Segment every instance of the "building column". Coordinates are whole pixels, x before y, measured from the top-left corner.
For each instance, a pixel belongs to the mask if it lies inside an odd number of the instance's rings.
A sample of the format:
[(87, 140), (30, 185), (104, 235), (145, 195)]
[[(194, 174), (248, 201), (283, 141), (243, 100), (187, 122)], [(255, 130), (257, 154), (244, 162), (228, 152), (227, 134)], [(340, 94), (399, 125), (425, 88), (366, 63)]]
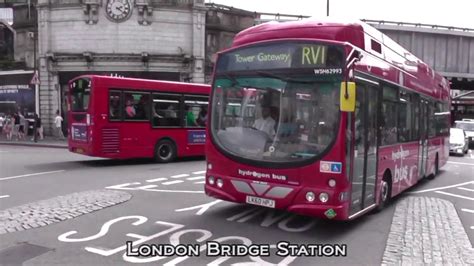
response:
[(195, 0), (193, 9), (192, 14), (193, 23), (192, 36), (192, 54), (194, 59), (191, 72), (192, 82), (195, 83), (204, 83), (205, 81), (205, 31), (206, 9), (203, 2), (199, 0)]
[(40, 69), (39, 73), (40, 77), (40, 89), (39, 87), (40, 95), (40, 116), (42, 120), (42, 124), (46, 135), (51, 135), (54, 131), (53, 132), (54, 125), (54, 121), (56, 110), (60, 109), (60, 93), (58, 83), (58, 75), (48, 70), (48, 68), (43, 66), (48, 64), (47, 59), (43, 57), (44, 58), (40, 58)]

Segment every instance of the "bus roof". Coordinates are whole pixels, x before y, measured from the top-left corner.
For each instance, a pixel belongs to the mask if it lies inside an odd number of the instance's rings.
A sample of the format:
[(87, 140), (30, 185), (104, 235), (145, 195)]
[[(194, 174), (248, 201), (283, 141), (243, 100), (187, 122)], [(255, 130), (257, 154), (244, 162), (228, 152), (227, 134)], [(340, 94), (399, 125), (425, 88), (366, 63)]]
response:
[(158, 88), (157, 85), (166, 85), (166, 89), (167, 91), (171, 90), (182, 93), (188, 92), (204, 94), (210, 94), (210, 85), (205, 84), (191, 83), (180, 82), (172, 81), (154, 80), (146, 79), (130, 78), (122, 77), (104, 76), (98, 75), (81, 75), (69, 81), (69, 83), (81, 78), (91, 78), (93, 82), (97, 85), (105, 85), (112, 86), (118, 89), (128, 89), (132, 90), (137, 89), (137, 90), (144, 89), (160, 89), (165, 87)]
[[(439, 99), (449, 100), (449, 83), (445, 78), (438, 74), (424, 62), (383, 33), (366, 23), (358, 20), (351, 20), (319, 19), (311, 18), (305, 20), (286, 22), (269, 22), (246, 29), (237, 34), (233, 41), (232, 48), (252, 43), (282, 39), (303, 39), (328, 40), (348, 44), (363, 52), (364, 56), (356, 69), (362, 72), (366, 72), (392, 82)], [(375, 63), (366, 57), (375, 58), (382, 62)], [(380, 47), (379, 51), (373, 48), (374, 43)], [(384, 63), (384, 67), (379, 67), (380, 63)]]

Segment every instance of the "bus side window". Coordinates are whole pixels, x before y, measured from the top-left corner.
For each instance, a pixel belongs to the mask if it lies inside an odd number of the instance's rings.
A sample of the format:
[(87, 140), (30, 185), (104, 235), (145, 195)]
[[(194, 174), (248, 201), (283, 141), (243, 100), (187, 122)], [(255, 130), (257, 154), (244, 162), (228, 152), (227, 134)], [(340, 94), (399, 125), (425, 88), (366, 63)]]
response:
[(208, 97), (199, 96), (195, 96), (185, 95), (185, 114), (184, 118), (186, 127), (205, 127), (207, 123), (207, 115), (208, 101)]
[(124, 95), (124, 118), (127, 120), (138, 120), (143, 121), (149, 119), (149, 93), (130, 93), (126, 92)]
[(179, 121), (180, 113), (180, 95), (168, 94), (153, 94), (152, 115), (152, 123), (153, 127), (180, 127), (180, 119)]
[(120, 104), (121, 92), (119, 91), (110, 91), (109, 94), (109, 120), (114, 120), (116, 121), (121, 119), (121, 113)]
[(397, 89), (388, 86), (384, 86), (383, 91), (383, 100), (382, 104), (381, 121), (380, 119), (382, 130), (381, 134), (382, 136), (382, 145), (388, 145), (397, 143), (398, 127), (397, 129), (398, 107), (398, 93)]

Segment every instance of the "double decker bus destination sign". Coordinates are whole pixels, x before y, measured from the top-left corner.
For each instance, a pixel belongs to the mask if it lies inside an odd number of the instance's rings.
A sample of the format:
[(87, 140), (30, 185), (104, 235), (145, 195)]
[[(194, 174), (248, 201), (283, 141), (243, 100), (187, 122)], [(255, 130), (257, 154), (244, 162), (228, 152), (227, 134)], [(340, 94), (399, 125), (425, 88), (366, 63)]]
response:
[(259, 70), (285, 69), (292, 68), (313, 68), (322, 69), (329, 68), (335, 71), (318, 71), (317, 74), (342, 74), (343, 54), (343, 50), (341, 46), (328, 45), (313, 43), (286, 43), (259, 45), (235, 50), (222, 54), (218, 62), (217, 72), (230, 71), (242, 71), (258, 69)]

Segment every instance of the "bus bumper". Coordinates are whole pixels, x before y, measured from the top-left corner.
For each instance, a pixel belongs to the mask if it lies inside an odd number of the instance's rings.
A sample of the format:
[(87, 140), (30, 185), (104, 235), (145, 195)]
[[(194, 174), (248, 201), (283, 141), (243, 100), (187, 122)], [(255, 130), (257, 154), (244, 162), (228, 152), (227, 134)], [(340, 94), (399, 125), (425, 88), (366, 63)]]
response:
[[(275, 209), (280, 209), (295, 213), (302, 215), (335, 220), (348, 220), (348, 208), (347, 204), (335, 205), (312, 203), (307, 203), (300, 195), (307, 193), (303, 191), (295, 192), (292, 202), (288, 202), (288, 199), (271, 199), (276, 201)], [(205, 186), (205, 192), (208, 196), (226, 201), (241, 203), (247, 203), (245, 199), (247, 195), (246, 194), (230, 190), (231, 193), (222, 190), (214, 186), (207, 184)]]

